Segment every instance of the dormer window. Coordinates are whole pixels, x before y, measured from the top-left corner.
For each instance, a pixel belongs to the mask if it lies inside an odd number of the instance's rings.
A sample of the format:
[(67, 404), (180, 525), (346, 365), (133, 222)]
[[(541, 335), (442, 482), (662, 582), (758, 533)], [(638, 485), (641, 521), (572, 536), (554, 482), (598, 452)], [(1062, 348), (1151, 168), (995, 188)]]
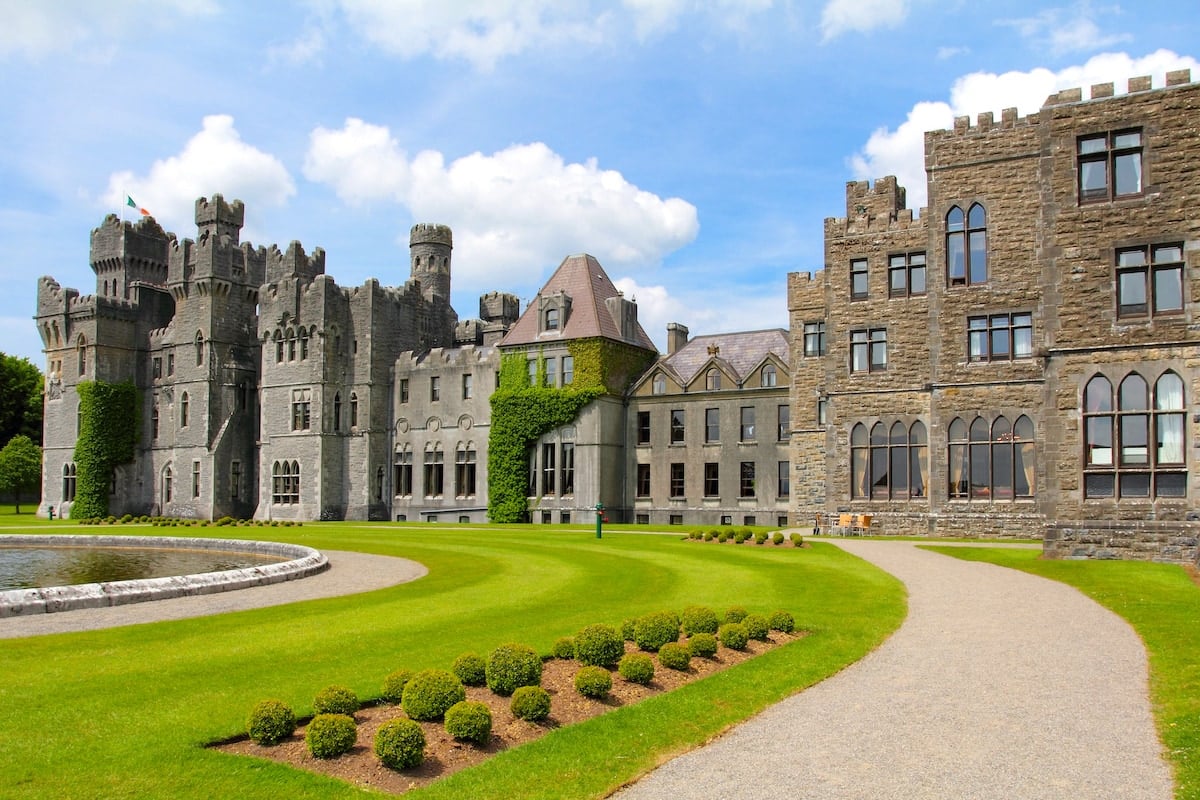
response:
[(666, 394), (666, 382), (665, 377), (661, 374), (656, 374), (652, 381), (652, 393), (656, 395)]
[(559, 310), (555, 308), (546, 309), (544, 321), (544, 330), (550, 331), (559, 329)]
[(709, 369), (706, 374), (706, 390), (712, 391), (721, 389), (721, 375), (720, 371), (714, 368), (715, 369)]

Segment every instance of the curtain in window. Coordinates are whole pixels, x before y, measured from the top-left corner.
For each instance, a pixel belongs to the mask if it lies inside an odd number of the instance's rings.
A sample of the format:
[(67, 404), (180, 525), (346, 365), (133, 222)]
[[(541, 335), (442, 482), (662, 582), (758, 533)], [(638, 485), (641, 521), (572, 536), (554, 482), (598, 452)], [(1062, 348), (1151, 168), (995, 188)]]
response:
[(909, 449), (912, 466), (911, 473), (913, 477), (912, 496), (925, 496), (927, 491), (929, 472), (927, 437), (925, 426), (918, 421), (913, 423), (909, 435)]
[(853, 498), (869, 497), (868, 489), (867, 470), (869, 455), (868, 441), (866, 428), (860, 423), (853, 428), (851, 438), (851, 494)]
[(1028, 417), (1020, 416), (1014, 427), (1015, 448), (1017, 457), (1021, 466), (1027, 487), (1024, 496), (1032, 496), (1036, 495), (1035, 486), (1035, 458), (1034, 431), (1032, 422)]
[(1155, 397), (1157, 431), (1157, 464), (1179, 464), (1184, 462), (1184, 415), (1180, 413), (1161, 413), (1171, 411), (1182, 412), (1184, 407), (1183, 382), (1173, 371), (1162, 374), (1156, 384)]

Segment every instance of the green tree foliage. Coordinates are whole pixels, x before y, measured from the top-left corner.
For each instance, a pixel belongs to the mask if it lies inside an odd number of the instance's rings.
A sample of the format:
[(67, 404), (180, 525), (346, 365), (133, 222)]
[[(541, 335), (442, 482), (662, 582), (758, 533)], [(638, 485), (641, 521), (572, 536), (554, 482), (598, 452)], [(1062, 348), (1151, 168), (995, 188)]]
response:
[(112, 383), (98, 381), (80, 383), (77, 388), (80, 401), (80, 431), (74, 453), (77, 470), (77, 487), (76, 498), (71, 514), (72, 518), (81, 519), (107, 516), (110, 481), (114, 467), (133, 460), (138, 424), (138, 398), (136, 389), (132, 382)]
[(27, 359), (0, 353), (0, 444), (6, 443), (16, 435), (26, 435), (38, 446), (42, 444), (43, 395), (43, 376), (39, 369)]
[(41, 475), (42, 457), (41, 449), (26, 435), (16, 435), (0, 451), (0, 492), (12, 492), (16, 503), (16, 513), (20, 513), (20, 504), (23, 492), (32, 492), (38, 496)]

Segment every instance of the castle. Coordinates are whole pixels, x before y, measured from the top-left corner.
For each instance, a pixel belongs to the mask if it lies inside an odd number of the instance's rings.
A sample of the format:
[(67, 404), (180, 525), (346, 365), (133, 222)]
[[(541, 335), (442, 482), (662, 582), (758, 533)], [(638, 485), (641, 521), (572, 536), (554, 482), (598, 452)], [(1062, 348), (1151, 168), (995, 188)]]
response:
[[(404, 286), (341, 288), (324, 271), (324, 252), (255, 248), (239, 242), (243, 208), (218, 196), (196, 202), (197, 239), (178, 241), (149, 218), (134, 225), (109, 216), (91, 236), (97, 294), (86, 296), (41, 278), (37, 320), (48, 362), (43, 509), (71, 510), (80, 380), (132, 381), (140, 391), (143, 416), (135, 458), (112, 476), (112, 511), (208, 518), (483, 520), (488, 517), (490, 403), (507, 357), (525, 359), (530, 384), (569, 388), (583, 371), (604, 373), (604, 390), (573, 419), (528, 442), (526, 511), (533, 522), (587, 521), (600, 505), (612, 520), (652, 524), (810, 524), (816, 515), (870, 514), (886, 533), (1055, 537), (1080, 543), (1110, 524), (1135, 528), (1171, 547), (1199, 492), (1190, 466), (1200, 454), (1193, 427), (1200, 418), (1200, 336), (1194, 318), (1200, 293), (1199, 85), (1186, 70), (1168, 73), (1165, 88), (1135, 77), (1119, 96), (1111, 84), (1058, 92), (1034, 115), (986, 114), (925, 135), (929, 205), (915, 216), (895, 178), (847, 185), (845, 216), (825, 220), (825, 269), (786, 278), (790, 329), (696, 336), (678, 322), (668, 326), (668, 353), (659, 355), (637, 320), (637, 311), (591, 255), (568, 256), (523, 312), (512, 294), (484, 294), (478, 319), (460, 321), (450, 302), (452, 234), (444, 225), (416, 225), (410, 234), (411, 278)], [(603, 368), (575, 364), (583, 351), (605, 353)]]

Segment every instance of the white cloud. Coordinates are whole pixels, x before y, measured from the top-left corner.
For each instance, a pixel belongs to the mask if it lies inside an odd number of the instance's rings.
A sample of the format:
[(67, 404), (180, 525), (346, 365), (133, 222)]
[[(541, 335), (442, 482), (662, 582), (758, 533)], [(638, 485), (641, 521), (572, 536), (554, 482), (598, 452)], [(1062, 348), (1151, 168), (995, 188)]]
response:
[(906, 188), (909, 206), (917, 210), (927, 202), (924, 166), (924, 131), (951, 127), (956, 116), (971, 116), (973, 121), (978, 113), (990, 111), (998, 115), (1003, 109), (1015, 107), (1022, 116), (1038, 111), (1049, 95), (1063, 89), (1081, 87), (1086, 98), (1091, 85), (1113, 82), (1117, 93), (1123, 93), (1129, 77), (1151, 75), (1156, 88), (1164, 85), (1166, 71), (1189, 68), (1195, 73), (1200, 72), (1200, 61), (1165, 50), (1160, 50), (1140, 58), (1134, 58), (1124, 53), (1107, 53), (1092, 57), (1086, 63), (1056, 71), (1040, 68), (1025, 72), (1014, 71), (1001, 74), (978, 72), (962, 76), (952, 84), (949, 101), (918, 102), (907, 115), (907, 119), (894, 130), (884, 127), (875, 131), (861, 150), (849, 159), (855, 178), (870, 179), (894, 174)]
[(283, 205), (296, 191), (292, 178), (278, 159), (242, 141), (230, 115), (212, 115), (204, 118), (202, 130), (190, 139), (179, 154), (154, 162), (147, 175), (139, 176), (130, 171), (117, 172), (110, 176), (108, 188), (102, 200), (107, 208), (123, 207), (126, 194), (152, 213), (165, 228), (186, 236), (194, 230), (194, 205), (197, 198), (221, 192), (227, 200), (240, 199), (246, 203), (248, 218), (245, 238), (253, 240), (255, 209)]
[(998, 24), (1012, 26), (1037, 49), (1047, 49), (1056, 54), (1092, 51), (1130, 40), (1131, 36), (1126, 33), (1104, 35), (1094, 17), (1105, 14), (1121, 12), (1117, 7), (1094, 10), (1089, 2), (1084, 1), (1069, 8), (1050, 8), (1039, 11), (1035, 16), (1008, 20), (1000, 20)]
[(351, 205), (387, 200), (405, 206), (416, 220), (448, 224), (455, 230), (455, 274), (460, 286), (489, 286), (519, 283), (528, 279), (530, 269), (558, 263), (566, 255), (587, 250), (608, 266), (653, 265), (668, 253), (695, 239), (699, 227), (695, 207), (680, 198), (663, 198), (638, 188), (616, 171), (601, 169), (593, 158), (583, 163), (568, 163), (543, 143), (515, 145), (490, 155), (477, 152), (446, 163), (442, 153), (425, 150), (410, 158), (385, 128), (350, 118), (341, 130), (316, 129), (312, 134), (303, 172), (310, 180), (331, 185), (341, 199)]
[(743, 290), (734, 286), (722, 287), (716, 292), (712, 286), (691, 286), (672, 291), (662, 285), (640, 285), (636, 278), (625, 276), (614, 279), (614, 285), (628, 298), (637, 301), (639, 322), (662, 352), (666, 352), (666, 325), (675, 321), (686, 325), (692, 335), (788, 327), (787, 308), (780, 301), (778, 289), (772, 289), (763, 294)]
[(213, 0), (129, 0), (119, 3), (97, 3), (90, 0), (58, 0), (54, 2), (26, 2), (4, 3), (3, 23), (0, 27), (0, 57), (16, 54), (34, 61), (55, 53), (69, 53), (86, 58), (96, 58), (98, 54), (110, 54), (114, 43), (141, 35), (149, 19), (159, 26), (170, 24), (172, 16), (192, 17), (216, 13), (217, 9)]
[(292, 66), (297, 66), (311, 62), (319, 62), (319, 57), (324, 50), (326, 45), (325, 36), (319, 28), (308, 28), (301, 35), (289, 42), (272, 45), (267, 48), (268, 61), (272, 64), (282, 64)]
[(895, 28), (907, 18), (910, 7), (908, 0), (830, 0), (823, 8), (820, 25), (823, 41), (829, 41), (847, 32), (865, 33), (880, 28)]

